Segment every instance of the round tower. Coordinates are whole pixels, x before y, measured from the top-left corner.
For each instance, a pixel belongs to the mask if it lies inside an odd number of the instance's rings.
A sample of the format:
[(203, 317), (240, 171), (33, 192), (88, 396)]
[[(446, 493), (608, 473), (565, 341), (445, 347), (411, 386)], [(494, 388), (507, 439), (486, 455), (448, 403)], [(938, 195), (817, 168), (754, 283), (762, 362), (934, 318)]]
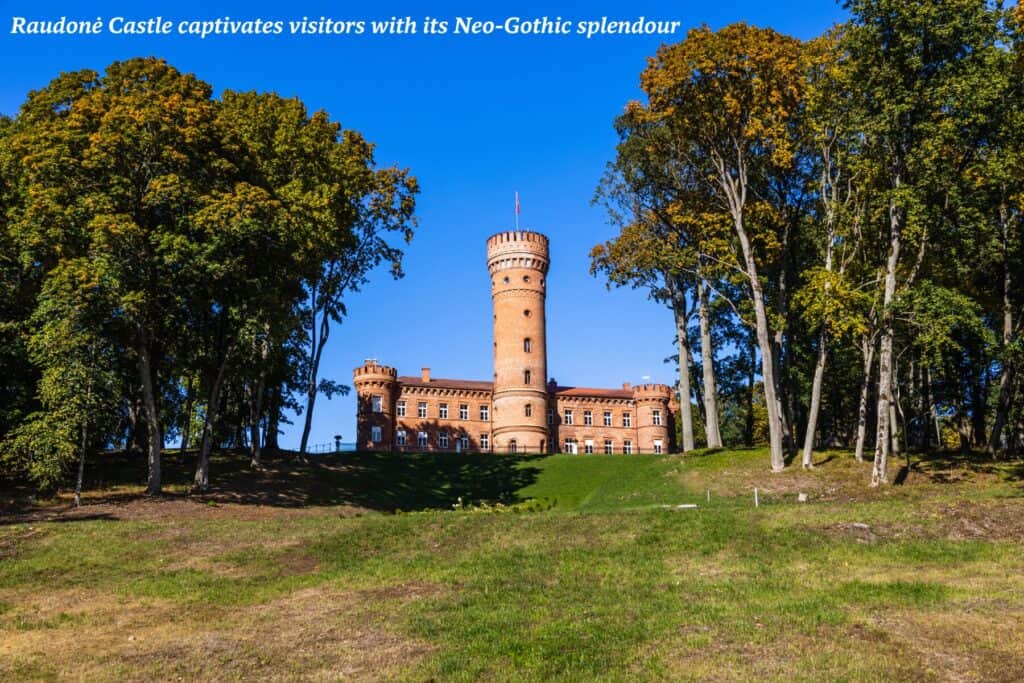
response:
[(669, 386), (662, 384), (645, 384), (634, 387), (633, 391), (637, 415), (638, 453), (670, 453), (673, 445), (673, 415), (671, 407), (674, 392)]
[(509, 231), (495, 234), (487, 240), (488, 269), (491, 277), (494, 318), (494, 376), (492, 430), (494, 453), (547, 452), (550, 446), (546, 415), (548, 401), (546, 351), (545, 281), (549, 265), (548, 238), (541, 234), (529, 231)]
[(368, 360), (354, 371), (353, 383), (357, 393), (357, 450), (390, 450), (393, 446), (394, 416), (394, 405), (398, 389), (396, 368), (381, 365), (375, 360)]

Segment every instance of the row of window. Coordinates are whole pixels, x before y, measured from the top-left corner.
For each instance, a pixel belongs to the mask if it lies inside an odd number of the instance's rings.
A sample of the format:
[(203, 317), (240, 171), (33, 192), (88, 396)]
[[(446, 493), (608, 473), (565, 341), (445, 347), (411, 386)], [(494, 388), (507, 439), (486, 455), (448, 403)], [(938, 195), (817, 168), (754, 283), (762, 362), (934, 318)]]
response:
[[(428, 402), (417, 402), (417, 417), (421, 419), (428, 418)], [(563, 415), (563, 425), (574, 425), (574, 409), (565, 409)], [(383, 412), (382, 396), (372, 396), (372, 410), (376, 413)], [(583, 410), (583, 426), (590, 426), (594, 425), (594, 415), (592, 410)], [(397, 417), (407, 417), (407, 401), (399, 400), (396, 406)], [(449, 403), (439, 403), (438, 419), (449, 419)], [(460, 420), (469, 420), (469, 404), (459, 404), (458, 415)], [(662, 425), (662, 413), (660, 409), (653, 409), (652, 414), (652, 424), (656, 426)], [(624, 412), (621, 416), (621, 426), (627, 428), (632, 427), (632, 417), (630, 412)], [(479, 410), (479, 420), (484, 421), (489, 421), (489, 405), (480, 405)], [(607, 427), (613, 426), (613, 411), (603, 411), (603, 425)], [(547, 410), (547, 423), (552, 426), (555, 422), (555, 412), (552, 408)], [(532, 417), (532, 405), (525, 405), (525, 416)], [(526, 371), (527, 381), (529, 378), (529, 371)]]
[[(566, 438), (564, 443), (563, 452), (574, 454), (579, 453), (579, 445), (577, 440), (573, 438)], [(604, 439), (604, 454), (612, 454), (615, 452), (615, 445), (613, 439)], [(591, 454), (595, 453), (595, 445), (593, 440), (588, 439), (584, 441), (583, 452), (587, 454)], [(633, 445), (632, 441), (627, 439), (622, 442), (621, 452), (624, 454), (633, 454)], [(653, 442), (653, 449), (655, 454), (663, 454), (663, 443), (660, 439)]]

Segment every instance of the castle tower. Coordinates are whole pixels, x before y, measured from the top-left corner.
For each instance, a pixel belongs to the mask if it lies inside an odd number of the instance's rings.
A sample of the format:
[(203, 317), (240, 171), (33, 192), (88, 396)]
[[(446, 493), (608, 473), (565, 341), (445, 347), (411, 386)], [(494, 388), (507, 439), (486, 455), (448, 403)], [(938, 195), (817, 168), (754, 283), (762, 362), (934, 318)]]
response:
[(674, 418), (672, 408), (673, 390), (665, 384), (643, 384), (633, 388), (637, 417), (638, 442), (639, 453), (668, 453), (673, 451)]
[(508, 231), (494, 235), (487, 240), (488, 269), (491, 277), (494, 314), (494, 378), (492, 426), (494, 451), (498, 453), (519, 452), (546, 452), (551, 448), (546, 419), (548, 400), (547, 387), (545, 296), (545, 280), (549, 265), (548, 238), (541, 234), (529, 231)]
[(377, 360), (367, 360), (362, 366), (355, 368), (353, 381), (357, 395), (358, 406), (357, 413), (357, 450), (390, 450), (393, 446), (394, 412), (393, 408), (398, 389), (396, 368), (378, 364)]

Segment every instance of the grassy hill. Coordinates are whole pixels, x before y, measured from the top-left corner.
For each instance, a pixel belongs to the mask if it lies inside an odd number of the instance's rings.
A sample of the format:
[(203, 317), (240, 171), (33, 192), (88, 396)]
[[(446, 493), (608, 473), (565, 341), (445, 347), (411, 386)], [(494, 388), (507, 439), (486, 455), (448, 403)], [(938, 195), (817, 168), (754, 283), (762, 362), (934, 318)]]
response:
[(240, 456), (222, 455), (212, 465), (217, 489), (204, 496), (185, 495), (190, 458), (169, 457), (170, 494), (154, 500), (139, 496), (137, 464), (115, 455), (90, 465), (92, 490), (78, 512), (63, 499), (29, 507), (9, 501), (0, 528), (0, 679), (112, 679), (581, 680), (1018, 680), (1024, 668), (1024, 464), (949, 455), (912, 461), (897, 487), (868, 489), (868, 468), (845, 453), (824, 453), (814, 470), (769, 474), (767, 453), (753, 449), (688, 456), (562, 456), (523, 458), (462, 455), (343, 455), (303, 462), (284, 457), (253, 474)]

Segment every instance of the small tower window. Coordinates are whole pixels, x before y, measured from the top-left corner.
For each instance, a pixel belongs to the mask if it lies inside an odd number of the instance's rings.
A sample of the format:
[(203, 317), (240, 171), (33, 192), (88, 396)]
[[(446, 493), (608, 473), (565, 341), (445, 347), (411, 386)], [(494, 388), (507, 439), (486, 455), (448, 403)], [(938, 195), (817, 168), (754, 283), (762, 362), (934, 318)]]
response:
[(532, 405), (528, 403), (525, 407), (525, 416), (527, 417), (531, 417), (532, 415)]
[(523, 282), (525, 283), (529, 283), (531, 280), (529, 276), (528, 275), (524, 275), (523, 278)]
[(529, 370), (525, 370), (523, 375), (524, 379), (524, 384), (528, 384), (527, 385), (531, 384), (532, 376), (531, 371)]
[(652, 411), (652, 421), (654, 426), (660, 426), (662, 423), (661, 411), (656, 409)]
[(381, 413), (383, 408), (383, 400), (382, 396), (374, 395), (371, 399), (372, 408), (372, 412), (377, 413)]
[(509, 441), (509, 446), (508, 448), (510, 453), (516, 453), (517, 451), (517, 440), (513, 439)]
[(380, 426), (371, 426), (371, 439), (374, 444), (382, 442), (382, 430)]
[(507, 276), (506, 275), (503, 279), (503, 281), (505, 284), (509, 284), (510, 282), (510, 278)]
[(524, 341), (523, 345), (524, 349), (524, 352), (529, 353), (532, 351), (532, 346), (531, 339), (529, 338), (525, 338)]
[(529, 309), (525, 309), (523, 313), (525, 317), (529, 318), (531, 316), (531, 312)]

